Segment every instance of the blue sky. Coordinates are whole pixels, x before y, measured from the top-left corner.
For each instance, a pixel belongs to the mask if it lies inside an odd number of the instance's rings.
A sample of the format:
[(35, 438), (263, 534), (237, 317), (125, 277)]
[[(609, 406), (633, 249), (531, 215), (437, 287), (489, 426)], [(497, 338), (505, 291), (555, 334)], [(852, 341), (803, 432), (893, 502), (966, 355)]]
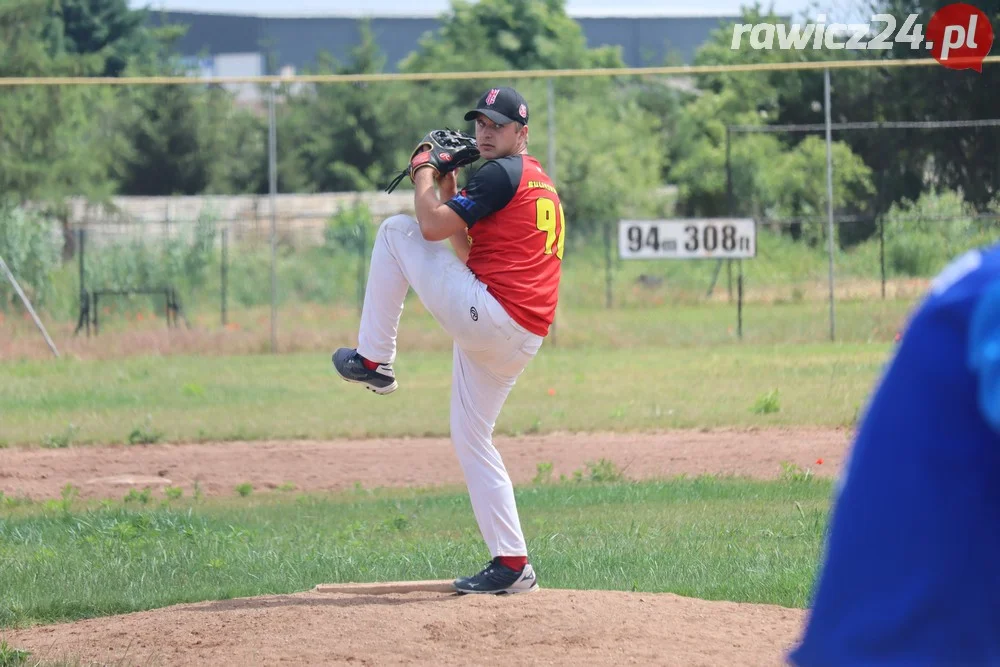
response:
[[(193, 11), (275, 16), (316, 16), (327, 15), (350, 16), (376, 15), (383, 16), (432, 16), (447, 11), (450, 5), (448, 0), (377, 0), (352, 1), (333, 0), (129, 0), (131, 6), (178, 11)], [(567, 9), (570, 14), (580, 16), (645, 15), (708, 16), (739, 15), (741, 0), (619, 0), (612, 2), (605, 0), (567, 0)], [(815, 5), (830, 13), (829, 22), (836, 15), (848, 11), (851, 6), (857, 6), (857, 0), (772, 0), (777, 14), (797, 16)], [(762, 1), (762, 6), (767, 7), (768, 3)]]

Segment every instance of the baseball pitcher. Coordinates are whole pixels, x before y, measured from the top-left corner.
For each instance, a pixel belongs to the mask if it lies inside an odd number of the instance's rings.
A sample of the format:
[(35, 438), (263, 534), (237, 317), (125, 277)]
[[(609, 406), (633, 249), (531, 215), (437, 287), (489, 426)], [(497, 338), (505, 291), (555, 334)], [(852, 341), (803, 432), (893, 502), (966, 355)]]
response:
[[(475, 123), (475, 137), (445, 129), (429, 133), (413, 152), (409, 165), (389, 187), (389, 192), (407, 174), (413, 182), (416, 218), (399, 214), (382, 222), (375, 239), (356, 349), (340, 348), (333, 355), (334, 368), (345, 381), (359, 383), (378, 394), (389, 394), (399, 387), (392, 366), (396, 356), (396, 339), (405, 296), (411, 286), (427, 309), (454, 340), (450, 420), (451, 437), (466, 480), (475, 517), (493, 559), (480, 573), (454, 581), (455, 590), (464, 593), (505, 594), (538, 590), (536, 574), (529, 563), (510, 478), (492, 439), (495, 422), (511, 389), (548, 334), (556, 310), (565, 237), (563, 210), (557, 190), (537, 160), (527, 153), (529, 112), (525, 99), (511, 87), (490, 88), (464, 118)], [(462, 191), (457, 191), (456, 168), (485, 158)], [(442, 242), (449, 239), (454, 255)]]

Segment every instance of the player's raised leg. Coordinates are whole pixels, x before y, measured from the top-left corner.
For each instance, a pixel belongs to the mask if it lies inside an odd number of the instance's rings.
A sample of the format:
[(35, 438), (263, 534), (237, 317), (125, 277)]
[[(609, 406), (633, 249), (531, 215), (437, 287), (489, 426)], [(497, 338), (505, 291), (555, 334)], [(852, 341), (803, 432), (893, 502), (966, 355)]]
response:
[(492, 333), (470, 316), (470, 308), (482, 307), (485, 290), (468, 268), (442, 243), (424, 240), (416, 220), (406, 214), (387, 218), (380, 226), (374, 244), (361, 319), (358, 348), (341, 348), (333, 354), (334, 367), (343, 379), (362, 384), (378, 394), (389, 394), (398, 387), (392, 365), (395, 360), (397, 333), (407, 291), (412, 286), (426, 308), (452, 337), (473, 349), (481, 349), (489, 344)]

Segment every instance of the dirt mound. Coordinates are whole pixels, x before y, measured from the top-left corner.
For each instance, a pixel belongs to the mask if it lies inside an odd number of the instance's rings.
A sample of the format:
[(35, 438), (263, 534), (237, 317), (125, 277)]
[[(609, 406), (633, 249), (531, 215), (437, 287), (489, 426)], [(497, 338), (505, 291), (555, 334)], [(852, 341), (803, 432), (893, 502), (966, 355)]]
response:
[[(249, 481), (257, 490), (277, 489), (292, 483), (297, 491), (323, 491), (348, 489), (359, 483), (365, 488), (452, 485), (464, 486), (464, 480), (449, 439), (388, 439), (380, 440), (312, 442), (240, 442), (174, 445), (12, 449), (0, 450), (0, 489), (5, 495), (57, 499), (66, 483), (76, 486), (82, 498), (120, 498), (132, 487), (152, 487), (158, 496), (163, 486), (179, 486), (190, 496), (196, 482), (204, 495), (233, 495), (235, 486)], [(784, 461), (826, 477), (838, 473), (851, 434), (847, 429), (793, 428), (783, 429), (672, 431), (657, 433), (553, 434), (515, 438), (497, 436), (496, 443), (515, 483), (529, 483), (538, 473), (538, 463), (551, 463), (552, 480), (588, 469), (586, 465), (607, 458), (630, 479), (704, 474), (732, 474), (774, 479), (782, 474)]]
[(33, 657), (121, 665), (264, 665), (466, 665), (470, 664), (569, 665), (655, 664), (660, 665), (779, 665), (800, 631), (805, 611), (774, 606), (711, 602), (665, 594), (543, 589), (535, 593), (504, 598), (433, 593), (385, 595), (307, 593), (173, 606), (159, 610), (10, 632), (7, 639), (12, 645), (34, 651)]

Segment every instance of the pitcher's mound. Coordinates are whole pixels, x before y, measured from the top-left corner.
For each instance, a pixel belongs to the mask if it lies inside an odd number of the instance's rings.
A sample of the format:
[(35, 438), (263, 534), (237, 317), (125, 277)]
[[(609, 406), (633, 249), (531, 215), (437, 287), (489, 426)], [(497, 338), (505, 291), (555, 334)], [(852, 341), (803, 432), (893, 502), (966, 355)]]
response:
[(323, 593), (363, 594), (380, 595), (422, 592), (455, 593), (452, 580), (428, 580), (426, 581), (409, 581), (374, 583), (355, 583), (321, 584), (313, 588), (314, 592)]
[(406, 593), (315, 592), (180, 605), (158, 610), (8, 632), (6, 638), (11, 646), (32, 651), (34, 659), (68, 659), (72, 664), (233, 665), (267, 664), (460, 665), (492, 663), (514, 665), (780, 665), (799, 634), (805, 611), (774, 606), (705, 601), (668, 594), (544, 589), (517, 596), (468, 596), (426, 590)]

